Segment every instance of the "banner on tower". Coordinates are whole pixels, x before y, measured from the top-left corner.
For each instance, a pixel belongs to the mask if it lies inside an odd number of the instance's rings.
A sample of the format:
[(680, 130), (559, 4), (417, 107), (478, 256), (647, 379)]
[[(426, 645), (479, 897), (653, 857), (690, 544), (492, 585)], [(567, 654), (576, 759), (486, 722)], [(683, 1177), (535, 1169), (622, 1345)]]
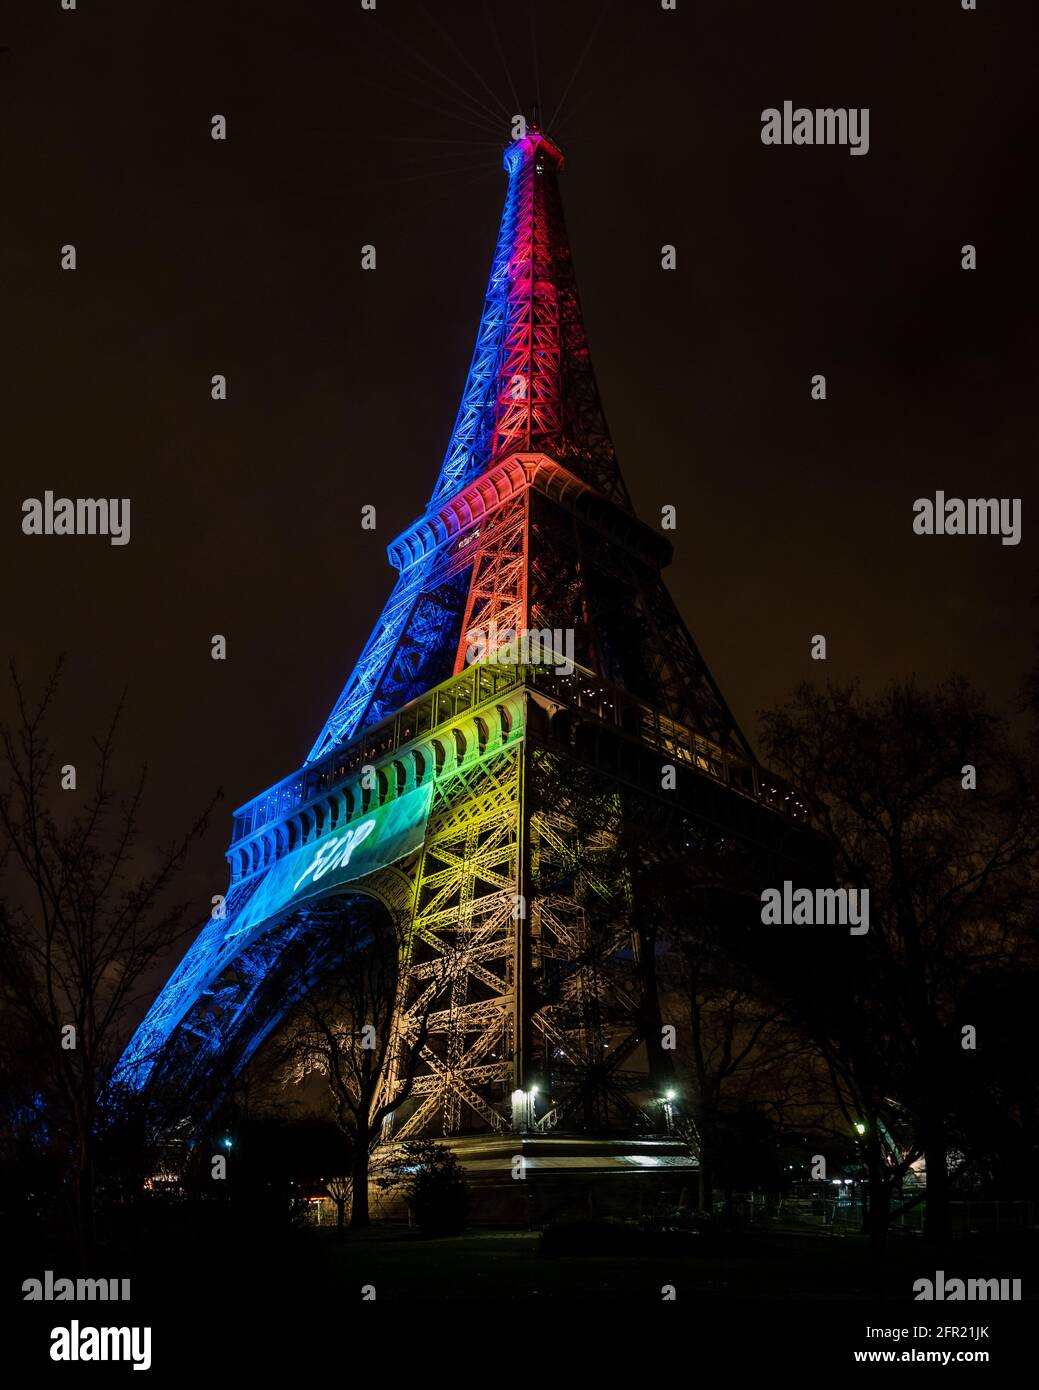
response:
[(418, 848), (423, 843), (434, 783), (425, 784), (358, 817), (347, 826), (333, 830), (281, 859), (232, 923), (225, 940), (249, 932), (260, 923), (344, 883), (355, 881), (400, 859)]

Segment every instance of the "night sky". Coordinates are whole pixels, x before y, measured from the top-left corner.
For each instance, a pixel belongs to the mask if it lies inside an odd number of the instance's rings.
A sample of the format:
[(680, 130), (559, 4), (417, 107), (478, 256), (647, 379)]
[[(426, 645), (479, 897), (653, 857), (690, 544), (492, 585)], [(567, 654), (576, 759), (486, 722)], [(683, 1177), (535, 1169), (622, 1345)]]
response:
[[(504, 193), (505, 114), (536, 100), (569, 159), (561, 183), (599, 387), (637, 512), (655, 525), (666, 502), (679, 508), (670, 587), (732, 709), (753, 740), (757, 713), (803, 679), (934, 679), (957, 668), (1009, 705), (1032, 657), (1035, 627), (1035, 223), (1022, 209), (1034, 172), (1031, 47), (994, 0), (849, 7), (824, 0), (770, 4), (575, 0), (559, 3), (380, 0), (373, 15), (351, 0), (311, 0), (300, 6), (179, 0), (84, 0), (69, 14), (54, 0), (19, 1), (7, 16), (0, 65), (4, 107), (2, 285), (4, 332), (4, 646), (34, 683), (62, 650), (70, 669), (58, 716), (60, 761), (89, 762), (89, 737), (127, 686), (124, 758), (151, 766), (151, 833), (172, 838), (220, 785), (228, 796), (183, 886), (201, 905), (222, 889), (231, 809), (302, 763), (392, 588), (384, 545), (423, 510), (441, 463), (469, 363)], [(915, 537), (911, 503), (940, 489), (952, 496), (1022, 497), (1024, 542)], [(132, 498), (132, 542), (22, 536), (21, 501), (51, 488), (57, 495)], [(870, 107), (870, 149), (763, 147), (760, 111), (788, 100), (809, 106)], [(812, 634), (828, 636), (826, 667), (808, 659)], [(77, 245), (78, 270), (59, 270), (59, 246)], [(228, 376), (228, 401), (209, 399), (213, 373)], [(378, 271), (361, 272), (361, 244), (377, 246)], [(360, 530), (360, 505), (377, 506), (378, 531)], [(978, 246), (978, 271), (959, 269), (964, 242)], [(660, 270), (661, 244), (677, 246), (678, 271)], [(228, 661), (210, 660), (212, 634), (228, 637)], [(210, 140), (212, 114), (227, 116), (228, 141)], [(811, 401), (810, 377), (826, 374), (829, 399)]]

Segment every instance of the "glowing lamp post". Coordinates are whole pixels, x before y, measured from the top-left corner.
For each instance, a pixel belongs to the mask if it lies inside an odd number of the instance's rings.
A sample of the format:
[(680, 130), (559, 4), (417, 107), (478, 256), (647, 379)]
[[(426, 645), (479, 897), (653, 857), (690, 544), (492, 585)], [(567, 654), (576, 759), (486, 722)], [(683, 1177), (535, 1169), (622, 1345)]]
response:
[(663, 1112), (665, 1131), (669, 1135), (673, 1133), (674, 1125), (674, 1115), (673, 1102), (675, 1098), (675, 1092), (672, 1090), (668, 1090), (660, 1102)]
[(536, 1088), (532, 1088), (528, 1091), (519, 1088), (512, 1093), (512, 1125), (514, 1132), (525, 1132), (535, 1128), (535, 1101), (537, 1093)]

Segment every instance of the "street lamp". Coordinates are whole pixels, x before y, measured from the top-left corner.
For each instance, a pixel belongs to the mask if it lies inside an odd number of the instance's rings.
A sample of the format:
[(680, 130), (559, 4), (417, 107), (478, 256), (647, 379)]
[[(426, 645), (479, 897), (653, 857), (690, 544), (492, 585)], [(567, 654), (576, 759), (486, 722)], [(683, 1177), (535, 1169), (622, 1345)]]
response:
[(534, 1102), (536, 1095), (535, 1088), (528, 1091), (518, 1088), (512, 1094), (512, 1123), (514, 1132), (524, 1132), (532, 1128), (534, 1123)]
[(673, 1101), (676, 1093), (672, 1090), (668, 1090), (660, 1103), (661, 1103), (663, 1110), (666, 1134), (672, 1134), (674, 1126)]

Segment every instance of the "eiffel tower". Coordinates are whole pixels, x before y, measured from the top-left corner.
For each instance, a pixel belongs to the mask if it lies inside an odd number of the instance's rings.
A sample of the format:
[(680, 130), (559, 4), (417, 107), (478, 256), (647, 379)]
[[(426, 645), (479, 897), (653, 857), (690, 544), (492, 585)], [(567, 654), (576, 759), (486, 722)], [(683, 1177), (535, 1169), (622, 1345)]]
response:
[[(207, 923), (150, 1009), (123, 1058), (134, 1085), (204, 1073), (226, 1080), (240, 1069), (327, 967), (327, 928), (362, 930), (366, 913), (388, 911), (408, 926), (396, 1028), (415, 1033), (419, 1008), (428, 1013), (428, 1033), (410, 1098), (393, 1117), (395, 1139), (432, 1135), (487, 1144), (569, 1136), (638, 1146), (665, 1135), (661, 1098), (673, 1080), (654, 975), (652, 871), (661, 864), (691, 869), (724, 851), (745, 861), (747, 880), (758, 892), (816, 853), (804, 803), (756, 761), (666, 589), (660, 573), (673, 554), (667, 538), (634, 516), (593, 376), (558, 185), (564, 155), (535, 121), (504, 152), (507, 192), (475, 349), (444, 463), (425, 512), (387, 548), (398, 577), (384, 610), (303, 766), (235, 812), (224, 913)], [(524, 632), (541, 636), (536, 659), (501, 644)]]

